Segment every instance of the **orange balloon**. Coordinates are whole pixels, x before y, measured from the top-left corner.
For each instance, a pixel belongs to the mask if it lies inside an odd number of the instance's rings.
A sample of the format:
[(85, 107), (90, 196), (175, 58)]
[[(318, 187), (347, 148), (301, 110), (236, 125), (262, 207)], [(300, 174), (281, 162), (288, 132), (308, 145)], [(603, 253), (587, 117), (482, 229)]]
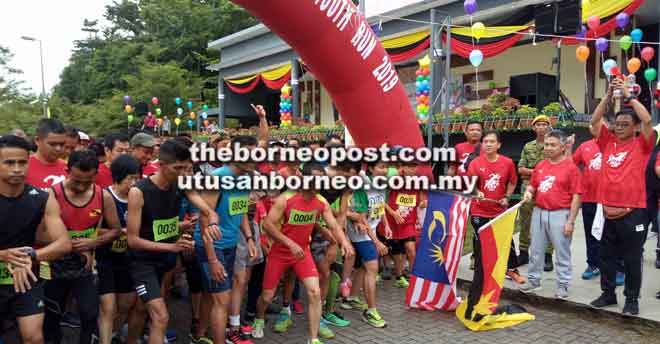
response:
[(627, 63), (627, 67), (629, 72), (634, 74), (635, 73), (640, 69), (641, 65), (641, 61), (637, 58), (631, 58)]
[(191, 112), (190, 115), (190, 119), (193, 119), (194, 120), (196, 116), (196, 113), (195, 112)]
[(578, 60), (584, 63), (585, 62), (586, 62), (589, 57), (590, 51), (588, 47), (586, 46), (579, 46), (576, 50), (576, 56)]

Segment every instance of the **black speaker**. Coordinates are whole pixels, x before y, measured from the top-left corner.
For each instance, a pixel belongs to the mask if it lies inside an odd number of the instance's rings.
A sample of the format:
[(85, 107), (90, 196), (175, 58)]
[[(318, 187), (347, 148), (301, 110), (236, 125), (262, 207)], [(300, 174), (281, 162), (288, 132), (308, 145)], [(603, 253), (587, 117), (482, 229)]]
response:
[(136, 115), (141, 116), (143, 116), (147, 114), (149, 110), (147, 105), (146, 102), (142, 101), (135, 103), (134, 107), (134, 111)]
[(529, 74), (514, 76), (510, 77), (510, 96), (519, 100), (521, 104), (527, 104), (535, 107), (540, 110), (548, 104), (557, 100), (556, 78), (555, 76), (539, 73), (535, 73), (533, 74)]
[(535, 6), (534, 13), (536, 32), (540, 34), (573, 35), (580, 32), (582, 23), (581, 20), (581, 2), (578, 0), (565, 0), (561, 1), (555, 1)]

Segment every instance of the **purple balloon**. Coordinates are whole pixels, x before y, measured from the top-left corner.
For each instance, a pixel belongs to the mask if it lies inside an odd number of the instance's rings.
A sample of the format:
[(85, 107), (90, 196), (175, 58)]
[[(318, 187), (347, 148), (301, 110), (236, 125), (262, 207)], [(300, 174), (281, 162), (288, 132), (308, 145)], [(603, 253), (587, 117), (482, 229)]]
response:
[(125, 95), (123, 98), (125, 104), (128, 104), (130, 102), (131, 98), (129, 95)]
[(616, 17), (616, 22), (618, 27), (623, 29), (624, 28), (628, 25), (629, 21), (630, 18), (628, 14), (624, 12), (620, 12)]
[(608, 48), (608, 41), (604, 38), (598, 38), (596, 41), (596, 47), (599, 52), (605, 52)]
[(478, 8), (476, 0), (465, 0), (464, 3), (464, 8), (465, 12), (469, 15), (471, 15), (476, 12)]

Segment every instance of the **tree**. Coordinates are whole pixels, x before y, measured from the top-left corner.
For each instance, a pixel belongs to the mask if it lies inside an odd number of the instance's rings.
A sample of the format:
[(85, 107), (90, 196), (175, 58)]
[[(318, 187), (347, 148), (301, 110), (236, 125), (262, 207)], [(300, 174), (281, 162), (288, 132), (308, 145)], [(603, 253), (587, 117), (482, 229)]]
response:
[(21, 128), (25, 130), (34, 127), (34, 123), (39, 119), (42, 114), (37, 97), (27, 92), (29, 91), (22, 87), (23, 82), (16, 79), (23, 73), (21, 71), (10, 66), (10, 62), (13, 56), (9, 49), (0, 45), (0, 135), (15, 128)]

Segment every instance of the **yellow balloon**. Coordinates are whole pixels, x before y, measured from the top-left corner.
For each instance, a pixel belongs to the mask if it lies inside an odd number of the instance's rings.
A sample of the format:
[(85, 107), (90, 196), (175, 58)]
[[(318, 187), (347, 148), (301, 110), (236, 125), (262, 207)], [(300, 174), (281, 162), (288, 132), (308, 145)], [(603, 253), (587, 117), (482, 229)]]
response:
[(176, 118), (175, 121), (174, 121), (177, 126), (179, 126), (181, 122), (182, 121), (178, 118)]
[(431, 61), (429, 56), (428, 54), (418, 61), (420, 67), (427, 67), (430, 65)]
[(287, 84), (281, 88), (282, 95), (288, 95), (286, 96), (290, 95), (291, 87)]
[(125, 112), (128, 113), (132, 112), (132, 106), (130, 105), (126, 105), (125, 108)]
[(480, 39), (485, 33), (486, 29), (485, 25), (481, 22), (477, 22), (472, 25), (472, 34), (476, 39)]

